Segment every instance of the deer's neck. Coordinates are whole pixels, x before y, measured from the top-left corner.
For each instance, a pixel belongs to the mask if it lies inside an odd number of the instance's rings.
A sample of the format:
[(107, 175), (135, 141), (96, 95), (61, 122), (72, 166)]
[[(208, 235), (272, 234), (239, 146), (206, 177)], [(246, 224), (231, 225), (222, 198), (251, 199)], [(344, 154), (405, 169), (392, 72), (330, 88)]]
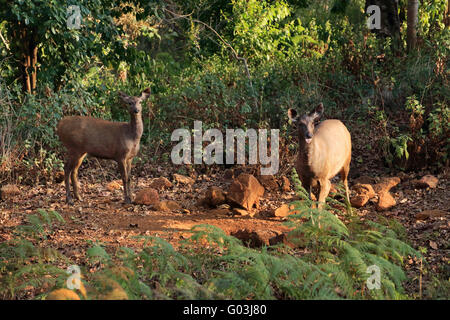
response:
[(313, 150), (313, 141), (310, 142), (312, 143), (307, 144), (304, 137), (301, 133), (299, 136), (299, 156), (304, 164), (309, 166), (310, 165), (309, 160), (311, 158)]
[(130, 124), (130, 132), (134, 140), (139, 140), (141, 137), (143, 133), (143, 126), (142, 117), (140, 113), (136, 115), (134, 114), (131, 115)]

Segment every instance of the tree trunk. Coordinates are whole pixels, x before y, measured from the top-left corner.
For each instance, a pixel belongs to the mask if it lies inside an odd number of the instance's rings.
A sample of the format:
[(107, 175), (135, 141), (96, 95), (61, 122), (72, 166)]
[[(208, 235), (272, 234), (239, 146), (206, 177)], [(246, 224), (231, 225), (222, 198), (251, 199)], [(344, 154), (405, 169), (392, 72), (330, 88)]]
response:
[(398, 0), (365, 0), (365, 12), (367, 12), (367, 8), (371, 5), (375, 5), (379, 7), (381, 12), (381, 29), (372, 29), (372, 31), (382, 36), (395, 38), (400, 35), (400, 21), (398, 11)]
[(37, 85), (37, 59), (38, 51), (36, 33), (35, 31), (25, 26), (18, 22), (13, 29), (12, 34), (12, 42), (14, 45), (13, 51), (20, 62), (20, 67), (19, 65), (22, 80), (24, 92), (34, 93)]
[(417, 0), (408, 0), (407, 15), (407, 43), (408, 51), (412, 51), (411, 50), (416, 48), (417, 46), (417, 31), (418, 15), (418, 11), (419, 1)]

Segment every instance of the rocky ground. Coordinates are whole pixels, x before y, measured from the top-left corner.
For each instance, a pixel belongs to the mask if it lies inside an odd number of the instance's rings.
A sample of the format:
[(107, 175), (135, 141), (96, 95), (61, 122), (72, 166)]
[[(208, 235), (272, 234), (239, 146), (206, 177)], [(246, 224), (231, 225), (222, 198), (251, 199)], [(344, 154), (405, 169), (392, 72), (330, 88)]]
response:
[[(133, 205), (124, 205), (121, 181), (110, 175), (115, 173), (114, 164), (108, 161), (82, 169), (81, 188), (84, 200), (71, 206), (66, 205), (64, 183), (59, 181), (46, 185), (31, 186), (23, 185), (2, 187), (0, 206), (0, 241), (11, 239), (13, 228), (25, 222), (26, 215), (33, 213), (39, 208), (47, 210), (53, 209), (60, 213), (66, 221), (50, 239), (54, 247), (77, 263), (82, 264), (90, 241), (99, 241), (112, 250), (120, 246), (138, 247), (143, 245), (133, 237), (139, 235), (153, 235), (163, 238), (176, 246), (179, 240), (189, 236), (188, 230), (194, 225), (207, 224), (218, 226), (226, 232), (242, 239), (252, 246), (267, 245), (287, 240), (284, 236), (289, 229), (282, 224), (289, 212), (288, 203), (295, 198), (290, 177), (287, 171), (277, 176), (259, 177), (252, 168), (236, 167), (232, 169), (215, 168), (206, 174), (177, 174), (174, 168), (148, 167), (133, 170), (135, 198)], [(443, 294), (449, 296), (449, 292), (434, 293), (436, 279), (448, 281), (450, 275), (449, 260), (449, 181), (447, 173), (429, 175), (425, 172), (384, 176), (378, 171), (374, 176), (360, 170), (354, 170), (350, 182), (352, 192), (351, 201), (361, 219), (377, 220), (381, 218), (388, 218), (398, 221), (405, 229), (404, 240), (423, 253), (428, 263), (421, 267), (411, 261), (406, 261), (409, 279), (407, 289), (413, 298), (431, 298)]]

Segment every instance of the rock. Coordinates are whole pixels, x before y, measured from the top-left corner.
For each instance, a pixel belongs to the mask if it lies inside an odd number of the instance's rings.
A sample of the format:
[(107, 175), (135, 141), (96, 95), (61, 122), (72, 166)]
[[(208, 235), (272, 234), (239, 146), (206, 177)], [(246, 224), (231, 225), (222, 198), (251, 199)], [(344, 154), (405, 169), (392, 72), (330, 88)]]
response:
[(396, 205), (396, 201), (390, 193), (386, 191), (378, 194), (379, 199), (377, 204), (376, 209), (378, 211), (382, 211), (387, 210)]
[(159, 196), (158, 191), (152, 188), (144, 188), (139, 191), (136, 195), (134, 202), (137, 204), (146, 205), (155, 205), (159, 203)]
[(120, 180), (116, 180), (109, 182), (106, 187), (110, 192), (112, 192), (121, 188), (122, 186), (121, 182), (118, 181)]
[(289, 179), (286, 177), (284, 176), (281, 178), (282, 182), (281, 187), (283, 192), (287, 192), (291, 190), (291, 187)]
[(387, 177), (385, 178), (384, 178), (378, 183), (374, 185), (373, 186), (374, 191), (379, 195), (386, 192), (391, 191), (389, 190), (401, 182), (400, 178), (396, 177)]
[[(275, 238), (275, 237), (279, 236), (279, 233), (269, 230), (255, 230), (241, 229), (229, 234), (239, 239), (246, 245), (253, 248), (258, 247), (265, 246), (269, 246), (271, 239)], [(272, 239), (272, 243), (276, 242)]]
[(431, 210), (426, 210), (416, 214), (415, 217), (418, 220), (425, 220), (429, 218), (440, 217), (447, 216), (448, 214), (448, 212), (441, 210), (437, 209), (433, 209)]
[(58, 289), (51, 292), (47, 295), (46, 300), (81, 300), (77, 293), (76, 293), (73, 291), (68, 289), (62, 288), (63, 289)]
[(273, 216), (278, 217), (287, 217), (285, 216), (289, 215), (289, 206), (287, 204), (283, 204), (282, 206), (274, 210)]
[(244, 209), (237, 208), (233, 208), (232, 213), (235, 215), (246, 216), (250, 214), (250, 212)]
[(5, 200), (13, 198), (15, 196), (20, 194), (20, 191), (17, 185), (12, 184), (9, 184), (2, 186), (0, 190), (0, 198), (3, 200)]
[(251, 175), (243, 173), (236, 179), (233, 182), (230, 186), (227, 196), (227, 200), (244, 208), (250, 211), (254, 205), (259, 206), (259, 201), (264, 193), (264, 189), (255, 177)]
[(420, 188), (436, 188), (437, 185), (439, 180), (438, 178), (432, 175), (427, 175), (418, 180), (414, 180), (413, 184), (414, 184), (415, 187)]
[(376, 182), (375, 178), (369, 176), (363, 175), (353, 180), (353, 183), (356, 184), (370, 184), (372, 185), (376, 183)]
[(173, 186), (173, 185), (167, 178), (163, 177), (161, 177), (153, 179), (150, 185), (150, 187), (158, 190), (170, 188), (174, 187)]
[(356, 193), (356, 195), (351, 198), (350, 201), (352, 206), (358, 208), (359, 208), (365, 205), (371, 198), (375, 197), (376, 194), (371, 184), (357, 184), (352, 187), (352, 188)]
[(283, 204), (283, 205), (273, 211), (273, 216), (278, 217), (285, 217), (292, 214), (297, 214), (298, 212), (299, 211), (294, 211), (295, 206), (293, 204), (289, 205), (287, 204)]
[(174, 180), (178, 182), (178, 183), (191, 185), (195, 183), (194, 179), (190, 178), (190, 177), (175, 173), (173, 176)]
[(158, 211), (163, 211), (168, 212), (176, 210), (181, 210), (182, 208), (176, 201), (172, 200), (164, 200), (154, 205), (153, 208)]
[(221, 205), (225, 203), (226, 201), (226, 196), (224, 192), (221, 188), (214, 186), (210, 186), (205, 193), (205, 197), (204, 198), (203, 203), (208, 205), (212, 207), (216, 207)]
[(273, 175), (261, 175), (257, 178), (260, 183), (266, 190), (271, 191), (277, 191), (279, 187), (279, 186), (276, 179)]

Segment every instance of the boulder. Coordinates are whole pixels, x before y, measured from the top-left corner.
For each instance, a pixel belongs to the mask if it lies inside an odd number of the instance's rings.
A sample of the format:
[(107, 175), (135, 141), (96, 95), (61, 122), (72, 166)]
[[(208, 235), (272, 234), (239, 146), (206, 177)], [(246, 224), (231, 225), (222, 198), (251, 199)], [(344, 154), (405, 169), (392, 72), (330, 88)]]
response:
[(253, 175), (242, 173), (244, 174), (239, 175), (238, 178), (233, 181), (229, 188), (227, 196), (227, 200), (232, 203), (237, 205), (250, 211), (254, 206), (258, 207), (260, 198), (264, 195), (264, 188)]
[(225, 203), (226, 201), (226, 196), (224, 192), (221, 188), (214, 186), (212, 186), (207, 189), (205, 193), (205, 198), (204, 196), (202, 204), (206, 204), (212, 207), (216, 207), (221, 205)]
[(358, 208), (359, 208), (365, 205), (371, 198), (375, 197), (376, 194), (371, 184), (357, 184), (352, 187), (352, 188), (356, 193), (356, 195), (351, 198), (350, 201), (352, 206)]
[(153, 179), (149, 187), (159, 190), (170, 188), (174, 187), (173, 186), (173, 185), (167, 178), (163, 177), (161, 177)]
[(136, 195), (134, 202), (137, 204), (146, 205), (155, 205), (159, 203), (159, 196), (158, 191), (152, 188), (144, 188), (139, 191)]
[(390, 191), (391, 187), (392, 188), (401, 182), (400, 178), (396, 177), (387, 177), (382, 179), (381, 180), (381, 181), (373, 186), (374, 191), (379, 195), (386, 192)]
[(378, 211), (382, 211), (387, 210), (396, 205), (396, 201), (392, 195), (389, 192), (385, 191), (387, 192), (382, 192), (378, 194), (379, 199), (377, 204), (376, 209)]

